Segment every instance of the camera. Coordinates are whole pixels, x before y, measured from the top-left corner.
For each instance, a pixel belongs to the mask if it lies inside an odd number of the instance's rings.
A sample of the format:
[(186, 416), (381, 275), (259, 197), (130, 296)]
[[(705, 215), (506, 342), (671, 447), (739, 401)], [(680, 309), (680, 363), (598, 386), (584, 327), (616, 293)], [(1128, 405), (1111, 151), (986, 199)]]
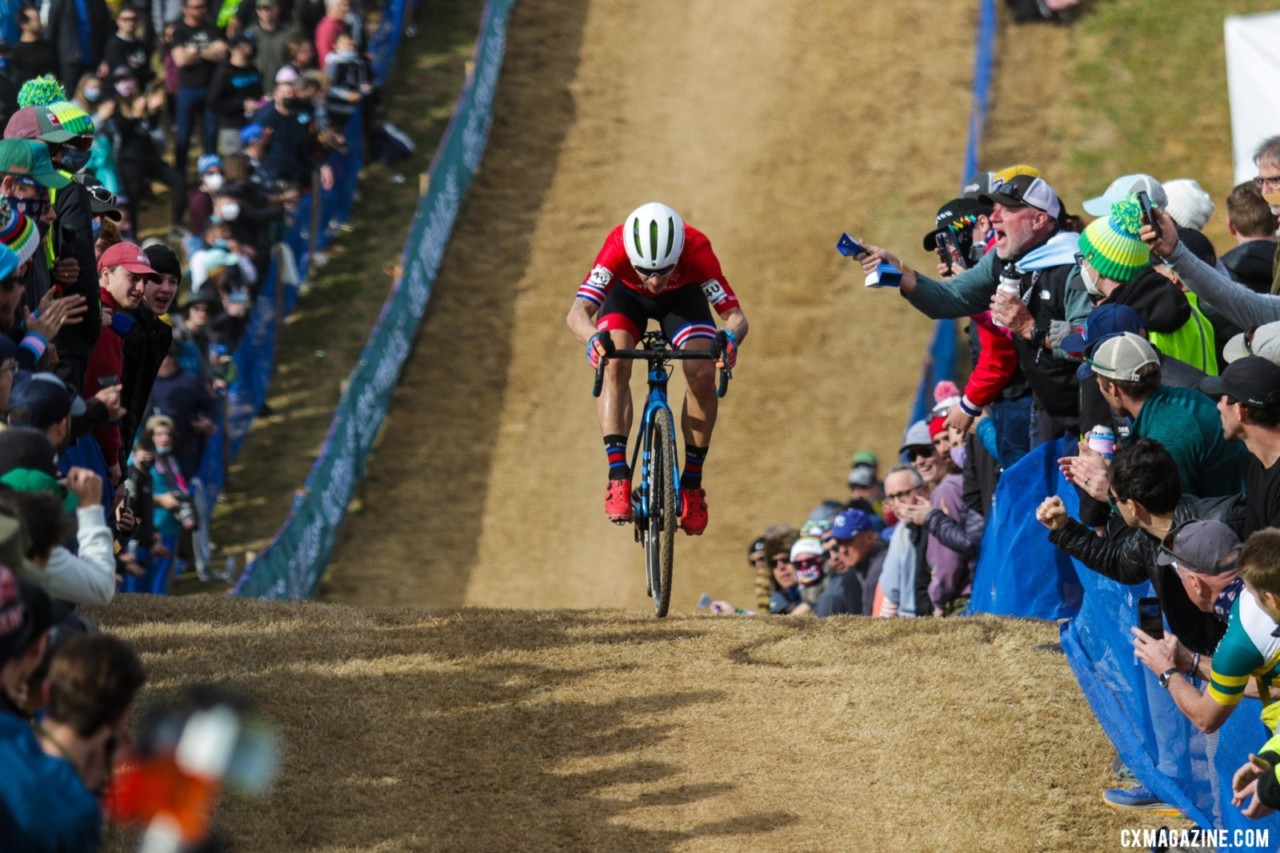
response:
[(174, 509), (174, 514), (184, 530), (194, 530), (197, 526), (197, 518), (193, 500), (191, 495), (181, 494), (177, 496), (178, 502), (178, 506)]

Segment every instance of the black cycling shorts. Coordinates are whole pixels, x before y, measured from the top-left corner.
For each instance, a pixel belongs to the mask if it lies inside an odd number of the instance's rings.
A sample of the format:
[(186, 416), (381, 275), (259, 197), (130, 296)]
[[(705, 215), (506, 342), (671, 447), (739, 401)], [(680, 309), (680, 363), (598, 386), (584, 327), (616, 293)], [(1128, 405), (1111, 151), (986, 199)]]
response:
[(638, 341), (650, 320), (657, 320), (669, 343), (676, 349), (682, 348), (685, 343), (696, 338), (715, 339), (717, 329), (707, 299), (701, 288), (695, 285), (687, 285), (656, 296), (640, 293), (619, 283), (612, 287), (606, 295), (596, 324), (598, 329), (625, 331)]

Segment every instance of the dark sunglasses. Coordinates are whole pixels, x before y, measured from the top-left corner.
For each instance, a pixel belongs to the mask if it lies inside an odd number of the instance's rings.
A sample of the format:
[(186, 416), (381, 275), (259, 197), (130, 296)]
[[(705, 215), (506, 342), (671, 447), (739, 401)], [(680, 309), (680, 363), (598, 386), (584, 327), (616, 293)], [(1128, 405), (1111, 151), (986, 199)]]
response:
[(899, 492), (886, 494), (885, 499), (886, 501), (897, 500), (907, 497), (916, 492), (923, 487), (919, 486), (914, 486), (907, 490)]
[(913, 462), (923, 458), (929, 458), (935, 455), (935, 449), (932, 445), (927, 448), (923, 446), (907, 448), (906, 454), (909, 462)]
[(769, 558), (769, 562), (773, 565), (787, 564), (790, 561), (788, 556), (779, 555)]
[(87, 186), (82, 185), (88, 191), (95, 201), (113, 207), (117, 205), (117, 196), (104, 186), (100, 185)]
[(659, 268), (648, 268), (633, 266), (633, 268), (639, 277), (643, 280), (654, 276), (661, 277), (667, 275), (675, 269), (676, 264), (672, 264)]
[(794, 563), (797, 568), (804, 568), (816, 566), (821, 566), (822, 562), (823, 562), (821, 558), (816, 556), (797, 560)]

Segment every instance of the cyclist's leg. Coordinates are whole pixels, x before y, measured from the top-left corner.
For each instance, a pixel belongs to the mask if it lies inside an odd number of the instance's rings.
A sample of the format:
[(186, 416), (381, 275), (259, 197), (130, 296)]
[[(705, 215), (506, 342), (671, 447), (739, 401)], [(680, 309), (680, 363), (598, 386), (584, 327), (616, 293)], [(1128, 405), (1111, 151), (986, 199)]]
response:
[[(631, 519), (631, 473), (628, 460), (627, 441), (633, 418), (633, 403), (630, 388), (632, 361), (627, 359), (614, 359), (607, 362), (600, 395), (597, 401), (597, 413), (609, 466), (609, 478), (606, 489), (605, 508), (606, 516), (617, 524)], [(625, 287), (614, 287), (606, 297), (596, 324), (598, 329), (609, 332), (614, 348), (633, 349), (647, 320), (644, 308)]]
[[(702, 466), (707, 454), (718, 411), (718, 399), (715, 392), (715, 363), (710, 360), (691, 360), (681, 362), (687, 386), (681, 414), (681, 427), (685, 448), (685, 456), (680, 483), (682, 508), (681, 523), (687, 533), (698, 535), (705, 529), (707, 522), (706, 494), (702, 487)], [(716, 329), (704, 296), (699, 288), (687, 287), (672, 293), (669, 298), (668, 311), (662, 321), (664, 331), (674, 347), (683, 350), (711, 350), (714, 344)]]

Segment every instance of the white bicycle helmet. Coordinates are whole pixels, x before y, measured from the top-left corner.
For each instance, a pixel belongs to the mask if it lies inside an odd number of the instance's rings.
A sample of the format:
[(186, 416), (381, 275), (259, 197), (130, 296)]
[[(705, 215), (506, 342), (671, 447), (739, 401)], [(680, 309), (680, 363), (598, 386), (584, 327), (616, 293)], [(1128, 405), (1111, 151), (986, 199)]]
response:
[(642, 269), (661, 269), (676, 264), (683, 249), (685, 237), (683, 221), (675, 211), (666, 205), (658, 202), (650, 202), (639, 207), (628, 216), (623, 226), (623, 239), (631, 264)]

